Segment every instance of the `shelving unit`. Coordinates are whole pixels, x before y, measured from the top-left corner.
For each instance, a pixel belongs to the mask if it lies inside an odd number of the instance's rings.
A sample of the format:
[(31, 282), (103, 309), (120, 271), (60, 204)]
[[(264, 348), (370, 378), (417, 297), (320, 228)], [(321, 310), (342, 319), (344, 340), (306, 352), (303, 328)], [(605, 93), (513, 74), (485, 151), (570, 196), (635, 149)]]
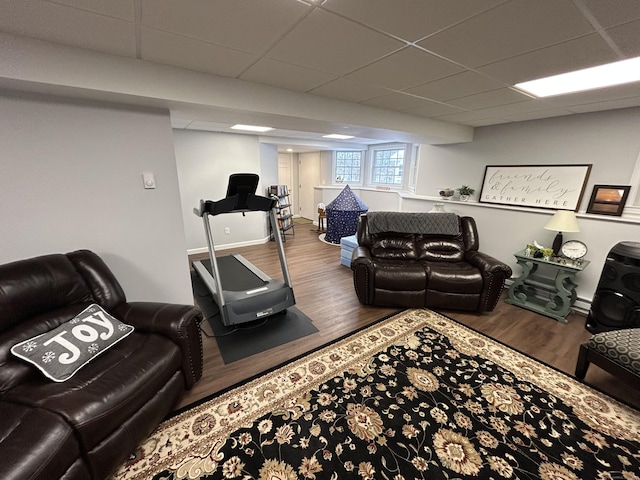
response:
[[(287, 185), (271, 185), (269, 188), (269, 195), (273, 195), (277, 196), (279, 205), (277, 209), (277, 216), (278, 228), (282, 237), (283, 241), (286, 241), (286, 235), (295, 235), (293, 216), (291, 209), (290, 197)], [(274, 232), (270, 231), (273, 239)]]

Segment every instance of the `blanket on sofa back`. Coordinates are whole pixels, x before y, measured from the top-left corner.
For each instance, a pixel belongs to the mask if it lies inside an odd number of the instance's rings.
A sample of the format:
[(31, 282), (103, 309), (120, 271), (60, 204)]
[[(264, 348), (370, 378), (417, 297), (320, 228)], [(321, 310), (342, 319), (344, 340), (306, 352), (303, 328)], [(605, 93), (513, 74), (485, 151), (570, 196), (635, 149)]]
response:
[(443, 235), (456, 235), (460, 234), (459, 219), (455, 213), (434, 213), (412, 212), (384, 212), (368, 212), (367, 215), (369, 233), (374, 234), (385, 232), (408, 233)]

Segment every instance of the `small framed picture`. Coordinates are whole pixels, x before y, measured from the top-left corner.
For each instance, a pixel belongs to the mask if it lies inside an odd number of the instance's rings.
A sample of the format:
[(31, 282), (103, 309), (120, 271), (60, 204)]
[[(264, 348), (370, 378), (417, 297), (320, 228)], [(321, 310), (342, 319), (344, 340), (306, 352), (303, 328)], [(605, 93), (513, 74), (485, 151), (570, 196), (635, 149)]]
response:
[(621, 216), (631, 187), (629, 186), (603, 185), (594, 185), (590, 201), (587, 209), (587, 213), (617, 216)]

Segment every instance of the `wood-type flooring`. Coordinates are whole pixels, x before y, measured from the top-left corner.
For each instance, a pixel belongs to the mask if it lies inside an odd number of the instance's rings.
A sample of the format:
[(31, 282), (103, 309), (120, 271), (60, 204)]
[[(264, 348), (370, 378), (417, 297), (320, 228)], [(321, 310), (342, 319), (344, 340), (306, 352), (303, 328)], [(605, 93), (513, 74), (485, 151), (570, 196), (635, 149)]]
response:
[[(247, 358), (225, 365), (219, 353), (215, 339), (203, 335), (204, 357), (204, 373), (202, 378), (182, 399), (175, 408), (181, 408), (202, 398), (221, 391), (271, 368), (332, 341), (397, 311), (399, 309), (364, 306), (359, 303), (354, 291), (351, 269), (340, 264), (340, 247), (321, 242), (314, 224), (296, 224), (295, 235), (287, 235), (284, 247), (297, 307), (312, 319), (319, 332)], [(584, 328), (585, 317), (577, 313), (571, 313), (566, 324), (505, 303), (506, 291), (494, 312), (484, 314), (439, 310), (444, 314), (460, 322), (562, 371), (573, 376), (580, 343), (587, 342), (591, 334)], [(634, 390), (594, 365), (590, 365), (585, 382), (640, 409), (640, 391)], [(260, 245), (220, 251), (218, 255), (240, 253), (269, 276), (281, 278), (280, 268), (275, 243), (271, 241)], [(191, 256), (190, 260), (208, 256), (203, 254)], [(206, 324), (204, 330), (211, 332)]]

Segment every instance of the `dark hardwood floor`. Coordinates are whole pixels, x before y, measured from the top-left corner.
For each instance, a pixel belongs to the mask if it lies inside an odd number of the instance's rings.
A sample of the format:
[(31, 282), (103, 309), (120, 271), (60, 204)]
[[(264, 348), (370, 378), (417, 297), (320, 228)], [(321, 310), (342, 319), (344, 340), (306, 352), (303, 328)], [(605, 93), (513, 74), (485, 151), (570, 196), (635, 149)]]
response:
[[(312, 319), (319, 332), (259, 354), (225, 365), (219, 353), (215, 339), (203, 335), (204, 355), (204, 375), (191, 391), (187, 392), (176, 408), (180, 408), (238, 383), (395, 312), (398, 309), (364, 306), (358, 302), (353, 287), (351, 270), (339, 263), (340, 247), (326, 244), (320, 241), (315, 226), (309, 223), (295, 225), (295, 235), (286, 237), (285, 252), (298, 308)], [(551, 319), (500, 301), (496, 309), (487, 315), (452, 311), (439, 311), (454, 319), (564, 372), (573, 375), (577, 358), (579, 345), (587, 341), (591, 335), (584, 327), (584, 316), (574, 313), (568, 315), (569, 324), (562, 324)], [(585, 379), (587, 383), (640, 409), (640, 391), (631, 390), (622, 382), (592, 364)], [(274, 241), (265, 244), (223, 251), (218, 254), (240, 253), (270, 276), (281, 278), (279, 263)], [(203, 321), (203, 327), (210, 332), (209, 326)], [(205, 255), (195, 255), (191, 259), (206, 257)]]

